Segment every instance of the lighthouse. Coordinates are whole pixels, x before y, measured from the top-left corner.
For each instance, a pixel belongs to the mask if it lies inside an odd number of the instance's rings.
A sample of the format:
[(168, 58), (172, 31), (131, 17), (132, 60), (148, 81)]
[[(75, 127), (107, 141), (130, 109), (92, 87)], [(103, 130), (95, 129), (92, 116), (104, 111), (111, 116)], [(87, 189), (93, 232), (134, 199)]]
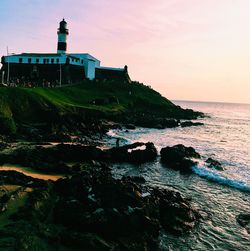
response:
[(60, 54), (66, 54), (67, 46), (67, 37), (69, 33), (67, 27), (67, 23), (64, 19), (60, 22), (59, 26), (58, 33), (57, 31), (58, 36), (57, 53)]
[[(127, 67), (123, 68), (104, 67), (100, 65), (100, 60), (87, 53), (67, 53), (67, 37), (69, 33), (67, 26), (67, 22), (63, 19), (59, 24), (58, 33), (57, 53), (29, 53), (13, 54), (4, 56), (0, 59), (2, 66), (0, 70), (0, 79), (2, 75), (2, 83), (5, 82), (6, 76), (7, 74), (7, 84), (10, 80), (17, 79), (22, 79), (24, 84), (32, 79), (34, 81), (38, 81), (36, 84), (41, 80), (44, 84), (44, 80), (55, 83), (59, 83), (63, 82), (68, 83), (68, 81), (79, 81), (85, 79), (93, 80), (96, 79), (119, 79), (124, 82), (128, 78)], [(6, 73), (10, 72), (10, 78), (7, 73), (4, 76), (4, 72)], [(124, 80), (123, 76), (126, 76)]]

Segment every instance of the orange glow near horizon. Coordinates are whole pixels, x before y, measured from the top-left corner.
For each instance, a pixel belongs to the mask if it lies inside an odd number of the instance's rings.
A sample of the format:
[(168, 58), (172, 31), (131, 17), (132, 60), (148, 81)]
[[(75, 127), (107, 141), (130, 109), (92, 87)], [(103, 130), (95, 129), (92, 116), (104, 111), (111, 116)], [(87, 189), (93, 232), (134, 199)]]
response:
[[(64, 17), (68, 22), (69, 34), (68, 47), (70, 52), (87, 52), (100, 59), (104, 66), (122, 67), (126, 64), (132, 79), (141, 81), (151, 86), (169, 99), (215, 101), (250, 103), (250, 0), (203, 0), (157, 0), (153, 1), (145, 0), (122, 1), (112, 0), (73, 1), (59, 0), (54, 2), (47, 0), (30, 1), (26, 0), (20, 0), (15, 4), (11, 1), (3, 0), (0, 4), (3, 14), (0, 18), (0, 27), (3, 35), (0, 42), (0, 55), (6, 54), (6, 44), (12, 52), (55, 52), (57, 39), (56, 32), (59, 21)], [(7, 15), (11, 11), (12, 15)]]

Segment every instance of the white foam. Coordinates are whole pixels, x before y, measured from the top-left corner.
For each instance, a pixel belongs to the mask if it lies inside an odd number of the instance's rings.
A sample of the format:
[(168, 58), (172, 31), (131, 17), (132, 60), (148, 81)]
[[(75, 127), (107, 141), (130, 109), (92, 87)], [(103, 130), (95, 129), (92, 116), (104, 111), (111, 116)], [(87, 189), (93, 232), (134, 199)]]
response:
[(250, 187), (246, 182), (230, 178), (223, 176), (223, 172), (218, 172), (214, 170), (211, 170), (207, 168), (199, 166), (195, 166), (192, 168), (194, 172), (195, 173), (201, 177), (205, 177), (207, 179), (224, 185), (236, 188), (240, 190), (250, 192)]
[(125, 137), (122, 134), (120, 130), (112, 130), (112, 129), (108, 131), (107, 134), (109, 136), (115, 139), (119, 138), (120, 140), (120, 144), (121, 142), (123, 146), (124, 145), (135, 143), (133, 141)]

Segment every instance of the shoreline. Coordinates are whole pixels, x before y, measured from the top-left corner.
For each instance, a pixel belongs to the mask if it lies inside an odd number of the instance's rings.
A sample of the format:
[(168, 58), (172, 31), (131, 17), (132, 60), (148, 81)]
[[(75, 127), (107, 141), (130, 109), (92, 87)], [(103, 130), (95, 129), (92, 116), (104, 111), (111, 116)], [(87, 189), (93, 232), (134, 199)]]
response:
[[(72, 250), (76, 250), (79, 244), (94, 250), (110, 250), (117, 246), (125, 246), (130, 250), (137, 250), (146, 245), (149, 251), (158, 249), (159, 242), (158, 241), (160, 228), (163, 227), (168, 231), (175, 235), (181, 235), (192, 230), (198, 223), (200, 217), (197, 209), (193, 208), (189, 201), (182, 197), (178, 192), (169, 190), (163, 190), (147, 186), (144, 179), (139, 177), (123, 177), (120, 179), (114, 179), (111, 174), (108, 163), (91, 160), (91, 155), (88, 162), (81, 164), (81, 155), (65, 178), (56, 180), (38, 180), (37, 177), (26, 176), (22, 173), (22, 167), (9, 168), (13, 170), (0, 170), (0, 178), (4, 184), (17, 185), (23, 187), (36, 188), (28, 193), (25, 204), (19, 208), (11, 217), (15, 219), (11, 226), (6, 225), (9, 233), (12, 233), (12, 227), (14, 226), (18, 235), (18, 239), (26, 238), (27, 234), (22, 231), (18, 230), (18, 224), (20, 217), (28, 224), (33, 224), (34, 219), (38, 220), (41, 224), (40, 220), (45, 217), (45, 213), (44, 209), (54, 207), (56, 211), (54, 215), (55, 221), (67, 228), (72, 229), (67, 233), (66, 243), (61, 239), (61, 245), (66, 246)], [(16, 149), (11, 148), (13, 152), (1, 157), (1, 161), (7, 156), (14, 161), (26, 161), (30, 164), (31, 158), (35, 165), (35, 160), (43, 151), (45, 156), (50, 156), (56, 150), (60, 152), (54, 156), (62, 156), (70, 151), (69, 155), (65, 158), (64, 156), (61, 163), (65, 165), (62, 170), (67, 170), (68, 166), (64, 160), (72, 158), (71, 153), (75, 152), (77, 148), (87, 151), (84, 158), (89, 154), (95, 156), (104, 152), (110, 155), (118, 157), (119, 153), (115, 151), (124, 148), (124, 146), (107, 150), (97, 150), (96, 143), (88, 145), (77, 144), (49, 144), (35, 145), (31, 142), (22, 144), (22, 143), (16, 145)], [(63, 204), (57, 205), (59, 203), (67, 203), (67, 197), (64, 190), (66, 186), (73, 187), (78, 184), (79, 179), (83, 182), (88, 179), (94, 192), (94, 198), (90, 191), (83, 192), (82, 196), (87, 196), (87, 201), (84, 203), (89, 206), (97, 202), (95, 196), (101, 196), (101, 205), (94, 206), (95, 210), (78, 206), (76, 210), (74, 203), (69, 207), (75, 208), (73, 216), (68, 210), (67, 206)], [(78, 223), (76, 218), (72, 219), (69, 217), (74, 217), (83, 210), (91, 214), (90, 229), (97, 229), (91, 232), (91, 236), (87, 227), (83, 232), (79, 230), (77, 224), (85, 224), (78, 219)], [(178, 206), (171, 216), (165, 213), (166, 208), (171, 208), (172, 195)], [(35, 218), (30, 221), (30, 219), (22, 216), (27, 214), (31, 210), (33, 203), (40, 203), (39, 209), (32, 209), (33, 214)], [(109, 200), (110, 193), (105, 192), (107, 184), (112, 185), (112, 190), (117, 192), (116, 199)], [(118, 220), (129, 225), (122, 232), (117, 229), (115, 223)], [(94, 217), (103, 217), (109, 221), (108, 225), (102, 226), (102, 222), (95, 222)], [(56, 222), (52, 225), (56, 227), (60, 234), (56, 234), (57, 238), (62, 238), (64, 231)], [(114, 202), (119, 213), (119, 218), (111, 213), (109, 208), (114, 206)], [(73, 220), (77, 227), (73, 231), (71, 224), (67, 223), (69, 219)], [(72, 198), (78, 202), (77, 191), (72, 191)], [(33, 245), (41, 245), (35, 241), (37, 231), (34, 231)], [(73, 243), (73, 235), (78, 234), (77, 242)], [(152, 151), (152, 159), (155, 155), (154, 148), (145, 150)], [(53, 196), (60, 198), (57, 204), (58, 199), (52, 203)], [(159, 215), (158, 211), (161, 207), (165, 208)], [(174, 220), (173, 215), (178, 215), (178, 221)], [(0, 248), (2, 242), (6, 239), (0, 237)], [(133, 151), (128, 152), (129, 155), (125, 155), (125, 158), (129, 157)], [(6, 201), (5, 206), (7, 211), (9, 202)], [(141, 151), (135, 145), (134, 151)], [(128, 199), (126, 193), (130, 193), (131, 199)], [(6, 231), (0, 229), (0, 232), (6, 235)], [(54, 234), (51, 233), (49, 238), (55, 238)], [(107, 228), (111, 231), (107, 238)], [(42, 157), (39, 162), (45, 164)], [(65, 221), (59, 215), (63, 213)], [(13, 200), (18, 201), (18, 194)], [(42, 172), (46, 174), (47, 166)], [(106, 230), (103, 232), (99, 231), (104, 227)], [(171, 218), (172, 224), (167, 222)], [(31, 170), (40, 170), (33, 167)], [(148, 157), (148, 153), (142, 157)], [(41, 219), (37, 215), (43, 215)], [(133, 235), (130, 236), (131, 228)], [(57, 160), (55, 166), (59, 165)], [(65, 183), (61, 188), (61, 183)], [(144, 211), (144, 207), (149, 208)], [(33, 193), (41, 194), (39, 196)], [(186, 206), (183, 208), (183, 202)], [(85, 236), (83, 239), (79, 236)], [(120, 157), (124, 157), (123, 153)], [(133, 160), (137, 162), (137, 158)], [(138, 221), (142, 222), (138, 225)], [(135, 240), (133, 236), (137, 236)]]
[[(75, 250), (83, 245), (96, 250), (111, 250), (114, 246), (121, 245), (121, 235), (123, 244), (130, 250), (134, 250), (133, 245), (142, 248), (142, 245), (147, 245), (148, 250), (158, 250), (161, 240), (169, 239), (187, 238), (198, 230), (200, 224), (206, 224), (206, 208), (198, 207), (187, 194), (183, 197), (183, 190), (171, 183), (165, 184), (164, 189), (158, 185), (147, 181), (140, 175), (122, 175), (116, 178), (112, 177), (110, 167), (114, 164), (120, 166), (126, 166), (129, 162), (135, 170), (149, 165), (156, 158), (160, 161), (161, 155), (156, 154), (154, 146), (139, 142), (128, 145), (122, 145), (110, 149), (111, 144), (105, 144), (111, 140), (110, 136), (102, 137), (98, 133), (87, 140), (87, 145), (78, 142), (58, 143), (47, 143), (39, 144), (28, 142), (15, 144), (18, 150), (12, 149), (15, 157), (21, 161), (32, 161), (36, 171), (37, 163), (44, 164), (43, 174), (50, 170), (58, 170), (67, 174), (65, 178), (54, 181), (39, 181), (31, 177), (27, 178), (11, 171), (0, 171), (0, 179), (2, 172), (9, 183), (35, 187), (39, 196), (28, 193), (28, 203), (14, 215), (15, 221), (13, 226), (17, 227), (21, 215), (25, 212), (30, 212), (32, 203), (38, 203), (44, 206), (35, 211), (35, 220), (41, 223), (41, 219), (46, 218), (44, 208), (51, 208), (50, 210), (58, 210), (54, 213), (52, 226), (56, 228), (59, 234), (57, 235), (50, 233), (48, 238), (60, 238), (59, 245), (66, 246), (71, 250)], [(171, 219), (184, 214), (180, 205), (184, 203), (192, 216), (187, 223), (183, 218), (181, 224), (174, 221), (170, 224), (166, 222), (170, 220), (167, 215), (157, 215), (158, 208), (152, 206), (156, 201), (157, 195), (159, 200), (167, 204), (159, 204), (159, 208), (164, 207), (164, 212), (172, 209), (168, 196), (173, 197), (178, 206), (178, 210), (174, 209)], [(85, 199), (84, 203), (91, 208), (82, 208), (79, 203), (78, 190), (74, 190), (74, 186), (81, 187), (81, 183), (89, 187), (89, 181), (91, 185), (88, 191), (82, 190)], [(115, 222), (119, 219), (132, 221), (121, 234), (115, 227)], [(85, 230), (79, 230), (84, 226), (79, 217), (80, 212), (86, 212), (91, 219), (90, 223), (84, 219)], [(185, 156), (193, 157), (197, 153), (181, 147), (176, 151), (177, 155), (184, 150)], [(151, 208), (153, 214), (148, 215), (147, 211), (137, 211), (137, 208), (143, 208), (148, 206)], [(118, 200), (121, 205), (116, 205), (117, 212), (110, 211), (110, 206), (114, 208), (113, 202)], [(97, 223), (95, 218), (109, 221), (108, 225), (98, 225), (104, 222)], [(108, 199), (114, 191), (118, 195), (115, 200)], [(21, 239), (28, 234), (18, 230), (20, 234), (18, 238)], [(64, 229), (71, 229), (66, 236), (63, 229), (58, 226), (62, 224)], [(177, 174), (174, 165), (172, 168), (162, 167)], [(134, 204), (125, 196), (126, 192), (133, 198)], [(34, 225), (30, 219), (23, 218), (27, 224)], [(34, 240), (41, 232), (34, 231)], [(76, 159), (75, 163), (69, 166), (68, 164), (72, 159)], [(112, 187), (111, 191), (106, 191), (107, 184)], [(91, 209), (100, 198), (102, 202)], [(143, 225), (143, 229), (138, 228), (138, 221)], [(133, 234), (136, 238), (128, 234), (133, 227)], [(41, 158), (36, 163), (34, 156)], [(188, 168), (188, 174), (182, 174), (184, 176), (191, 174)], [(89, 229), (95, 229), (90, 235)], [(178, 161), (183, 157), (178, 155)], [(148, 200), (154, 203), (148, 205)], [(36, 240), (34, 245), (40, 245)], [(107, 234), (104, 229), (108, 229), (109, 233)], [(41, 242), (48, 240), (44, 237)], [(122, 131), (127, 134), (126, 128)], [(71, 191), (70, 198), (67, 192)], [(57, 205), (58, 198), (61, 204)], [(44, 156), (50, 156), (49, 160)], [(130, 194), (133, 189), (135, 193)], [(58, 165), (62, 166), (59, 170)], [(44, 215), (40, 218), (39, 214)], [(187, 224), (189, 228), (185, 229)], [(245, 219), (243, 215), (241, 219)], [(66, 237), (67, 241), (63, 241)]]

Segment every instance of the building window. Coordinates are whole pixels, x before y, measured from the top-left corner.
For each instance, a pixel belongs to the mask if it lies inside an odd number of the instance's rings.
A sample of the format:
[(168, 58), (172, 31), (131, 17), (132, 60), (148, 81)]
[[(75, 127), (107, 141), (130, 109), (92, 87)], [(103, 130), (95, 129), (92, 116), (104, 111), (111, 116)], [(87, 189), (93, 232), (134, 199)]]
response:
[(19, 58), (19, 63), (22, 63), (23, 61), (23, 59), (21, 58)]
[(28, 63), (31, 63), (32, 59), (30, 58), (28, 58)]
[(57, 57), (56, 62), (59, 63), (59, 58), (58, 59)]
[(52, 57), (51, 61), (52, 65), (54, 63), (54, 59)]
[(83, 60), (81, 60), (82, 65), (83, 64)]
[(46, 63), (46, 59), (44, 57), (43, 62), (45, 65)]
[(36, 62), (37, 63), (39, 63), (39, 59), (37, 57)]

